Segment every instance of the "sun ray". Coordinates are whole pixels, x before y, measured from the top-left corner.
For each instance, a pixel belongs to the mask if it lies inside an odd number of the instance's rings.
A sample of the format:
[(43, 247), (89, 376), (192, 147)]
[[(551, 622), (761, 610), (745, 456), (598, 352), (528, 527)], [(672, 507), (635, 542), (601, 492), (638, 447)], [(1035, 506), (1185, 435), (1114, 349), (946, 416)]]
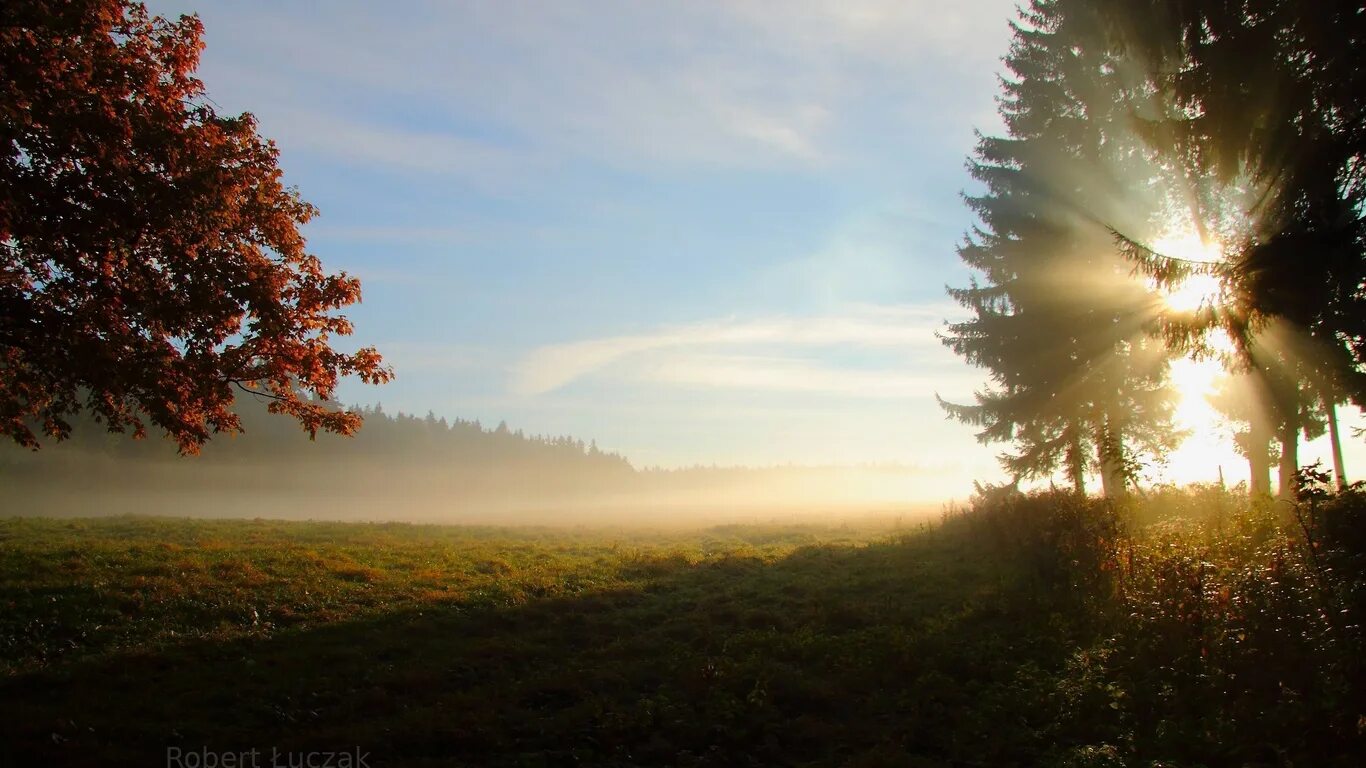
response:
[[(1210, 401), (1228, 376), (1224, 358), (1233, 350), (1233, 344), (1224, 332), (1215, 330), (1205, 339), (1207, 356), (1175, 359), (1170, 363), (1169, 380), (1178, 394), (1173, 421), (1187, 436), (1170, 456), (1164, 474), (1169, 480), (1180, 482), (1214, 479), (1239, 466), (1241, 461), (1233, 446), (1224, 417)], [(1196, 270), (1181, 281), (1157, 290), (1168, 313), (1188, 315), (1209, 307), (1217, 307), (1226, 299), (1219, 277), (1204, 270), (1224, 260), (1223, 245), (1214, 239), (1204, 240), (1190, 226), (1174, 226), (1151, 246), (1157, 254), (1186, 262)]]
[[(1222, 286), (1217, 276), (1204, 272), (1196, 272), (1163, 292), (1163, 300), (1169, 309), (1179, 313), (1191, 313), (1220, 301)], [(1164, 256), (1198, 265), (1213, 265), (1223, 260), (1222, 247), (1217, 241), (1203, 241), (1195, 232), (1187, 230), (1174, 230), (1154, 242), (1153, 251)]]
[(1190, 313), (1217, 302), (1220, 296), (1221, 286), (1219, 281), (1215, 276), (1206, 274), (1194, 274), (1164, 294), (1164, 301), (1169, 308), (1177, 312)]

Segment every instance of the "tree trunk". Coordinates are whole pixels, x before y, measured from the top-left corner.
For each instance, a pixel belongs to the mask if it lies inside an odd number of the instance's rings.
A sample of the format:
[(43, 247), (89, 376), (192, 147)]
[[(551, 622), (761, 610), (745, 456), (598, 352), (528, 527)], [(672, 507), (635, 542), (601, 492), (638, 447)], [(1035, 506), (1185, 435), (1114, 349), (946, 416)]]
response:
[(1102, 458), (1101, 474), (1103, 497), (1112, 499), (1116, 497), (1119, 491), (1120, 483), (1117, 479), (1117, 474), (1112, 467), (1107, 465)]
[(1086, 494), (1085, 476), (1086, 468), (1086, 463), (1082, 448), (1080, 429), (1074, 425), (1068, 428), (1071, 433), (1066, 461), (1068, 472), (1076, 493), (1083, 496)]
[(1279, 466), (1279, 481), (1278, 498), (1292, 500), (1296, 496), (1295, 477), (1298, 470), (1298, 427), (1293, 420), (1288, 420), (1281, 426), (1279, 438), (1281, 446), (1281, 452)]
[(1270, 430), (1263, 424), (1254, 421), (1249, 430), (1247, 458), (1249, 462), (1250, 476), (1250, 493), (1253, 498), (1260, 498), (1269, 496), (1271, 492), (1270, 473), (1270, 464), (1267, 449), (1270, 438)]
[(1114, 499), (1125, 494), (1126, 487), (1122, 466), (1122, 437), (1114, 433), (1110, 419), (1107, 415), (1099, 431), (1097, 451), (1104, 497)]
[(1347, 487), (1340, 435), (1335, 403), (1330, 400), (1326, 400), (1326, 412), (1329, 429), (1335, 476), (1338, 490), (1342, 490)]

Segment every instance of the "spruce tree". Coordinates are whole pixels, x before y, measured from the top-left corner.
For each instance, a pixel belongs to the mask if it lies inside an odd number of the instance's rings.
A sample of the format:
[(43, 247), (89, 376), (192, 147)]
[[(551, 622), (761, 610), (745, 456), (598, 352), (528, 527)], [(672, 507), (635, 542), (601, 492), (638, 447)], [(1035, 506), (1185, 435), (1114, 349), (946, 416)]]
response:
[[(1366, 239), (1366, 172), (1361, 159), (1366, 143), (1366, 76), (1359, 64), (1366, 52), (1366, 5), (1338, 0), (1257, 0), (1234, 4), (1218, 0), (1067, 0), (1068, 12), (1105, 13), (1109, 46), (1146, 74), (1149, 89), (1164, 108), (1147, 122), (1149, 145), (1186, 175), (1201, 194), (1233, 193), (1241, 203), (1242, 232), (1227, 245), (1228, 261), (1208, 269), (1221, 277), (1230, 300), (1215, 311), (1179, 319), (1168, 327), (1168, 337), (1186, 344), (1221, 325), (1237, 343), (1234, 366), (1258, 380), (1266, 408), (1249, 418), (1266, 420), (1253, 433), (1273, 432), (1281, 446), (1281, 494), (1291, 494), (1300, 435), (1313, 436), (1325, 419), (1334, 438), (1334, 456), (1341, 456), (1335, 405), (1344, 402), (1366, 403), (1366, 259), (1362, 258)], [(1159, 281), (1180, 281), (1192, 271), (1141, 243), (1121, 238), (1125, 251)], [(1212, 213), (1196, 210), (1197, 221), (1207, 225)], [(1339, 459), (1334, 466), (1341, 483), (1344, 472)]]
[(1149, 287), (1135, 278), (1115, 248), (1111, 230), (1148, 231), (1156, 198), (1132, 181), (1144, 178), (1144, 154), (1125, 125), (1126, 77), (1093, 40), (1096, 25), (1062, 15), (1054, 0), (1035, 0), (1016, 25), (999, 107), (1008, 132), (1004, 137), (981, 136), (969, 169), (985, 191), (966, 200), (981, 222), (958, 249), (961, 260), (981, 275), (964, 288), (949, 288), (950, 295), (972, 313), (970, 319), (948, 325), (941, 337), (949, 348), (990, 373), (992, 384), (969, 404), (942, 403), (951, 416), (978, 427), (979, 441), (1013, 443), (1014, 450), (1001, 455), (1002, 466), (1015, 477), (1048, 476), (1061, 467), (1080, 493), (1093, 455), (1108, 496), (1121, 493), (1141, 460), (1172, 446), (1171, 393), (1163, 385), (1167, 359), (1160, 345), (1148, 336), (1146, 327), (1154, 299)]

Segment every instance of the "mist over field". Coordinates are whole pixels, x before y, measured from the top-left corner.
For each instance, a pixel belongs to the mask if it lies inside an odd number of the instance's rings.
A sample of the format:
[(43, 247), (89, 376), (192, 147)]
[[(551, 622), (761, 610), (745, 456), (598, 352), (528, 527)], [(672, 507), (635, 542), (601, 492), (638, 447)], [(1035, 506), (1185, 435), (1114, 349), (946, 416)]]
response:
[(242, 409), (248, 426), (244, 434), (212, 443), (198, 456), (181, 456), (165, 441), (136, 442), (83, 429), (74, 440), (31, 453), (12, 452), (0, 457), (0, 481), (6, 489), (0, 508), (4, 513), (61, 517), (157, 515), (203, 518), (257, 518), (483, 524), (624, 525), (647, 527), (677, 527), (740, 521), (823, 522), (857, 519), (918, 520), (939, 512), (941, 500), (928, 491), (940, 485), (929, 471), (900, 466), (636, 468), (625, 458), (572, 438), (528, 437), (503, 425), (489, 429), (475, 423), (368, 413), (364, 430), (353, 439), (322, 435), (313, 443), (287, 423), (248, 405)]
[(81, 459), (82, 470), (62, 484), (6, 474), (7, 487), (24, 500), (3, 504), (4, 514), (68, 517), (144, 515), (208, 518), (270, 518), (300, 520), (398, 521), (455, 524), (605, 524), (672, 527), (731, 522), (839, 521), (850, 518), (924, 519), (940, 513), (939, 500), (914, 500), (924, 474), (911, 469), (851, 467), (645, 471), (596, 480), (493, 468), (452, 473), (420, 466), (386, 466), (381, 462), (292, 468), (289, 480), (274, 483), (264, 477), (280, 469), (278, 464), (248, 462), (188, 470), (162, 463), (130, 467)]

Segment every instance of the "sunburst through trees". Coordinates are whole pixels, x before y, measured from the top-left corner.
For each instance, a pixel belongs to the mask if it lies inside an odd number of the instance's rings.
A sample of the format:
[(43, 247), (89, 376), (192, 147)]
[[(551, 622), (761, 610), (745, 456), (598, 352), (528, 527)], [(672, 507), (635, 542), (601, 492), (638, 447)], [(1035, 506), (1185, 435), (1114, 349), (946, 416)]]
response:
[[(1278, 459), (1281, 495), (1292, 495), (1300, 439), (1331, 431), (1339, 483), (1344, 481), (1335, 406), (1366, 400), (1366, 271), (1363, 267), (1365, 172), (1360, 158), (1365, 139), (1359, 67), (1346, 63), (1363, 48), (1363, 15), (1340, 3), (1252, 3), (1233, 11), (1213, 0), (1173, 5), (1149, 0), (1034, 0), (1017, 25), (1000, 107), (1008, 135), (982, 138), (969, 168), (986, 191), (967, 200), (982, 221), (960, 248), (960, 257), (982, 277), (949, 293), (972, 312), (971, 320), (946, 327), (944, 343), (993, 376), (971, 405), (944, 404), (951, 415), (980, 427), (979, 440), (1012, 444), (1001, 463), (1015, 477), (1050, 476), (1061, 467), (1080, 491), (1088, 471), (1099, 472), (1109, 496), (1129, 486), (1141, 465), (1162, 463), (1183, 435), (1229, 427), (1248, 462), (1253, 493), (1269, 493), (1271, 464)], [(1259, 51), (1256, 66), (1247, 66), (1249, 45)]]

